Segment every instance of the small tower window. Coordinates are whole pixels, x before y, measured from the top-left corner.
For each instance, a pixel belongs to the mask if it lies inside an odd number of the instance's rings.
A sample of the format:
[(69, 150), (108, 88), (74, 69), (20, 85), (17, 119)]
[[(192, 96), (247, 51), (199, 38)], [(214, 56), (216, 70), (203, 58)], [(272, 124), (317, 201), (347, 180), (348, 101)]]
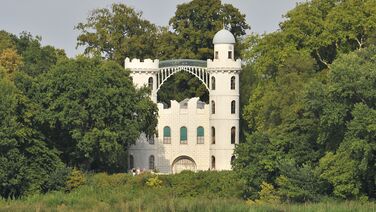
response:
[(131, 155), (129, 157), (129, 169), (133, 169), (134, 167), (134, 157), (135, 156)]
[(153, 90), (153, 77), (150, 77), (148, 80), (148, 88), (151, 90)]
[(155, 159), (154, 155), (151, 155), (149, 158), (149, 170), (154, 170), (155, 168)]
[(236, 133), (236, 129), (237, 128), (233, 127), (231, 129), (231, 144), (235, 144)]
[(211, 86), (212, 90), (215, 90), (216, 88), (216, 81), (214, 76), (212, 77), (211, 78)]
[(236, 80), (235, 76), (232, 76), (231, 79), (231, 90), (235, 90), (235, 78)]
[(236, 110), (236, 103), (234, 99), (231, 103), (231, 114), (235, 114)]
[(180, 143), (183, 144), (187, 144), (187, 128), (185, 127), (181, 127), (180, 130)]
[(197, 128), (197, 144), (204, 144), (204, 128), (201, 126)]
[(232, 59), (232, 51), (228, 51), (228, 59)]
[(216, 163), (215, 158), (213, 155), (211, 158), (211, 169), (214, 170), (216, 169)]
[(215, 144), (216, 142), (215, 136), (216, 137), (215, 127), (210, 128), (212, 129), (211, 134), (212, 132), (212, 144)]
[(219, 52), (217, 51), (215, 51), (215, 59), (218, 59), (219, 57)]
[(163, 135), (163, 143), (166, 144), (171, 144), (171, 131), (170, 127), (166, 126), (165, 128), (164, 126)]
[(211, 104), (212, 108), (212, 114), (215, 114), (215, 102), (213, 101), (211, 102), (212, 106)]

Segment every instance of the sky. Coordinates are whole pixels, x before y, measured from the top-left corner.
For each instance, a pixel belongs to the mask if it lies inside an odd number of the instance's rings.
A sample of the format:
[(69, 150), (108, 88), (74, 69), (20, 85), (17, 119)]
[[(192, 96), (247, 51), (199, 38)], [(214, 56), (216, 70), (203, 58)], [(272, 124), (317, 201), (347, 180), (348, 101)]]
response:
[[(188, 2), (190, 0), (91, 0), (1, 0), (0, 13), (0, 30), (4, 30), (17, 35), (24, 30), (34, 35), (42, 36), (42, 45), (51, 45), (57, 48), (64, 49), (68, 55), (72, 57), (83, 52), (82, 48), (76, 49), (77, 37), (79, 32), (73, 28), (79, 23), (85, 21), (91, 11), (98, 8), (108, 7), (113, 3), (123, 3), (132, 7), (137, 11), (142, 11), (144, 18), (160, 26), (167, 26), (170, 18), (174, 15), (177, 5)], [(301, 2), (304, 0), (222, 0), (223, 3), (229, 3), (233, 5), (246, 15), (247, 23), (251, 25), (252, 29), (248, 33), (252, 32), (257, 33), (271, 32), (278, 29), (278, 24), (283, 20), (282, 15), (295, 6), (297, 2)]]

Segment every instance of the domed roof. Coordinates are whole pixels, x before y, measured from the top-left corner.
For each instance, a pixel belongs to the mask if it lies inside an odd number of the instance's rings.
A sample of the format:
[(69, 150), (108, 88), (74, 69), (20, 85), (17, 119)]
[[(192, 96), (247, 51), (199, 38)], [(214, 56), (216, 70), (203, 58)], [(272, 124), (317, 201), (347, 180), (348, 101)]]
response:
[(223, 29), (219, 31), (215, 34), (213, 41), (213, 44), (235, 44), (235, 38), (233, 34), (229, 31), (225, 29)]

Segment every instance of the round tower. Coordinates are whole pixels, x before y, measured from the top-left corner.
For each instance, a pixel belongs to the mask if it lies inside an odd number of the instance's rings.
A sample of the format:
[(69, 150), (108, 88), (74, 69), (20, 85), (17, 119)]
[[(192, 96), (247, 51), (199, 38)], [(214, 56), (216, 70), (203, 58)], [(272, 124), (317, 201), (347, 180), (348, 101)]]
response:
[(157, 74), (159, 70), (159, 60), (157, 60), (145, 59), (143, 62), (138, 59), (132, 59), (132, 61), (128, 58), (126, 58), (124, 64), (125, 69), (130, 69), (131, 73), (131, 75), (134, 85), (139, 88), (144, 86), (148, 86), (151, 91), (151, 100), (156, 103), (157, 103)]
[(208, 60), (208, 71), (210, 75), (210, 127), (211, 141), (210, 150), (211, 154), (210, 159), (211, 169), (222, 170), (227, 170), (231, 169), (231, 161), (234, 159), (233, 155), (235, 144), (239, 144), (239, 74), (241, 70), (241, 59), (235, 60), (234, 55), (235, 38), (231, 32), (225, 29), (223, 29), (216, 33), (213, 40), (214, 48), (214, 60)]

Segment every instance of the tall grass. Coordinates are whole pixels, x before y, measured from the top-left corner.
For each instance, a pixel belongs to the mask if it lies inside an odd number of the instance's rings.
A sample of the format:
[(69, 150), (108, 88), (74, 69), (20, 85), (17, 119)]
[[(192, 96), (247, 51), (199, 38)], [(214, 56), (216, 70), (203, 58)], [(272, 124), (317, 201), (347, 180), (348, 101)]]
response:
[(163, 212), (168, 211), (217, 211), (221, 212), (242, 211), (315, 211), (332, 211), (336, 212), (357, 211), (376, 211), (376, 205), (372, 202), (366, 202), (364, 203), (352, 201), (346, 202), (338, 202), (330, 201), (321, 203), (303, 204), (260, 205), (248, 205), (245, 201), (238, 198), (234, 198), (212, 195), (199, 194), (195, 196), (183, 196), (174, 192), (174, 188), (169, 186), (165, 186), (154, 188), (146, 186), (145, 182), (148, 176), (140, 176), (134, 177), (123, 174), (113, 175), (97, 174), (89, 177), (85, 185), (69, 193), (66, 193), (62, 191), (30, 196), (17, 200), (0, 200), (0, 211), (104, 211), (159, 211)]

